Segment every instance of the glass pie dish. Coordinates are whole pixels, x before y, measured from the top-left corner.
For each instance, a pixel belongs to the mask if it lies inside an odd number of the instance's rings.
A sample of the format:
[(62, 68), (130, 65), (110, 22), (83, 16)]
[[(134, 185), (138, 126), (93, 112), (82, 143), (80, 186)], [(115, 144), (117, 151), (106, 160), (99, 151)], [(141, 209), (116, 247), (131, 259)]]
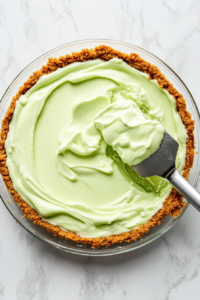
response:
[[(1, 122), (4, 117), (12, 98), (16, 93), (18, 88), (26, 81), (33, 72), (41, 68), (47, 61), (49, 57), (59, 57), (74, 52), (78, 52), (86, 48), (93, 48), (96, 46), (104, 44), (122, 52), (127, 54), (136, 53), (141, 57), (152, 64), (157, 66), (166, 77), (183, 96), (186, 100), (187, 105), (187, 109), (192, 115), (192, 117), (195, 121), (195, 140), (197, 153), (199, 150), (199, 136), (200, 126), (198, 109), (191, 94), (185, 85), (177, 75), (162, 61), (152, 54), (142, 49), (132, 45), (116, 41), (106, 40), (85, 40), (66, 44), (50, 51), (38, 58), (30, 64), (15, 78), (6, 91), (1, 100), (0, 114)], [(55, 247), (68, 252), (86, 255), (93, 255), (100, 256), (117, 254), (133, 250), (143, 246), (154, 240), (163, 234), (173, 226), (183, 214), (188, 207), (188, 203), (182, 210), (181, 214), (176, 218), (169, 216), (162, 220), (161, 224), (154, 227), (146, 234), (141, 238), (135, 241), (128, 243), (122, 243), (113, 245), (107, 248), (103, 247), (94, 250), (90, 245), (78, 244), (70, 240), (61, 239), (48, 232), (42, 227), (35, 224), (27, 218), (22, 218), (23, 214), (17, 204), (10, 195), (1, 178), (1, 187), (0, 194), (4, 204), (16, 220), (27, 230), (41, 240)], [(200, 168), (199, 155), (196, 155), (194, 159), (194, 164), (191, 170), (189, 179), (191, 184), (196, 187), (197, 187), (199, 180)]]

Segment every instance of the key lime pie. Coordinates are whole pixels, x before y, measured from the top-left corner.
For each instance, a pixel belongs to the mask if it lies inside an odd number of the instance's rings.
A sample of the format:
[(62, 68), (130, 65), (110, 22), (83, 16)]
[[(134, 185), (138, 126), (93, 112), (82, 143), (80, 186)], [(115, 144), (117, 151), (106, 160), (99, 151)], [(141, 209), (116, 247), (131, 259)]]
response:
[(194, 151), (194, 123), (186, 109), (186, 103), (182, 96), (156, 67), (143, 60), (136, 54), (127, 55), (106, 46), (99, 46), (94, 49), (86, 50), (56, 59), (50, 58), (48, 63), (30, 77), (19, 90), (13, 99), (2, 123), (0, 151), (0, 170), (8, 190), (27, 217), (55, 235), (81, 243), (89, 243), (95, 248), (125, 241), (129, 242), (138, 239), (152, 227), (160, 223), (163, 218), (168, 215), (177, 216), (185, 204), (181, 196), (166, 180), (156, 176), (145, 178), (141, 177), (130, 167), (139, 163), (159, 149), (165, 130), (178, 141), (179, 147), (176, 163), (177, 170), (187, 179), (193, 163)]

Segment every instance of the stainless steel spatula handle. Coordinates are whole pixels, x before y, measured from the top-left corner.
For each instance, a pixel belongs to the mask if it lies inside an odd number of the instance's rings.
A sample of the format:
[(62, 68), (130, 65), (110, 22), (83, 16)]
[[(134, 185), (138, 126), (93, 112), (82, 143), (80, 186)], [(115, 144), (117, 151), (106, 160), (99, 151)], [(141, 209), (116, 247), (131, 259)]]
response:
[(169, 181), (184, 197), (185, 198), (199, 211), (200, 211), (200, 195), (196, 189), (190, 185), (190, 184), (184, 177), (183, 178), (175, 168), (170, 174), (166, 177)]

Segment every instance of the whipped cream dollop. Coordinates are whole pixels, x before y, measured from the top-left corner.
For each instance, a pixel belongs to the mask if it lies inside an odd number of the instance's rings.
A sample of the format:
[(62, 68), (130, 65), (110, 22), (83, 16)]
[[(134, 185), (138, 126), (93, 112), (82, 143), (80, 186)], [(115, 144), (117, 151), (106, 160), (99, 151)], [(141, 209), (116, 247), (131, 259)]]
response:
[(118, 59), (113, 59), (107, 62), (97, 60), (80, 63), (74, 63), (47, 75), (42, 76), (34, 86), (17, 101), (13, 117), (11, 121), (6, 142), (7, 164), (14, 188), (29, 205), (36, 210), (43, 219), (68, 231), (73, 231), (82, 236), (95, 237), (102, 237), (129, 231), (149, 221), (154, 214), (161, 208), (165, 199), (171, 191), (171, 186), (161, 177), (141, 178), (130, 166), (138, 163), (149, 156), (158, 149), (163, 137), (165, 130), (177, 140), (179, 144), (178, 154), (176, 160), (176, 166), (180, 173), (185, 166), (186, 144), (187, 133), (176, 109), (175, 100), (168, 92), (160, 88), (156, 81), (149, 80), (147, 75), (140, 72)]

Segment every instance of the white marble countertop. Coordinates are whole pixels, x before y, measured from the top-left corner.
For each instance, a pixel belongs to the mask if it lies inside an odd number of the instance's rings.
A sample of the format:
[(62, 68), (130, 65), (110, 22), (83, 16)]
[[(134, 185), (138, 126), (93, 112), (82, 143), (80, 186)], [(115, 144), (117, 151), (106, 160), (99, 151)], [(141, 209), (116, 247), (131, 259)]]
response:
[[(168, 232), (162, 237), (147, 246), (132, 252), (111, 257), (83, 257), (62, 252), (47, 245), (35, 238), (23, 229), (12, 217), (0, 200), (0, 300), (55, 300), (59, 299), (112, 300), (132, 299), (165, 300), (200, 300), (200, 215), (191, 205), (179, 222)], [(29, 63), (43, 53), (57, 46), (72, 41), (91, 38), (102, 38), (122, 40), (142, 47), (157, 55), (176, 71), (189, 88), (200, 107), (200, 6), (200, 0), (126, 0), (35, 0), (0, 0), (0, 97), (9, 84), (18, 73)]]

